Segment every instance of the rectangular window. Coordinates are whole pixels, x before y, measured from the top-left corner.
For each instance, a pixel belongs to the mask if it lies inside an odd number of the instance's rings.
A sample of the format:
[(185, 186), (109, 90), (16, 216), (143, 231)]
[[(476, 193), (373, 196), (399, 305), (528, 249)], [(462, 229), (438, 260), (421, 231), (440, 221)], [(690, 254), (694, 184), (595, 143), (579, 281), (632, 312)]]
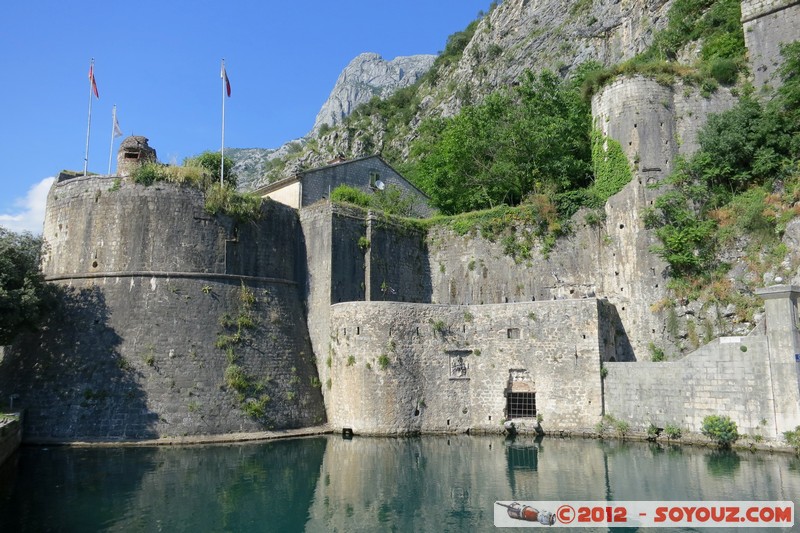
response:
[(520, 332), (519, 328), (508, 328), (507, 331), (507, 338), (510, 339), (520, 339)]
[(507, 417), (511, 419), (518, 418), (532, 418), (536, 416), (536, 411), (535, 392), (508, 392), (507, 397)]

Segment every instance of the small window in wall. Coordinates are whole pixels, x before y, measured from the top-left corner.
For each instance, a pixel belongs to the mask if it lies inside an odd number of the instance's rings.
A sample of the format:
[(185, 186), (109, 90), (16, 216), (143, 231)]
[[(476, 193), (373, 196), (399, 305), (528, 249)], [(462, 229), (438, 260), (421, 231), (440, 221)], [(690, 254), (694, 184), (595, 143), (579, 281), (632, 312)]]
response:
[(536, 416), (536, 409), (535, 392), (508, 392), (507, 397), (507, 410), (506, 410), (508, 418), (532, 418)]
[(520, 329), (518, 328), (508, 328), (507, 331), (507, 338), (510, 339), (520, 339)]
[(369, 173), (370, 178), (369, 187), (374, 190), (379, 188), (380, 181), (378, 173), (373, 171)]

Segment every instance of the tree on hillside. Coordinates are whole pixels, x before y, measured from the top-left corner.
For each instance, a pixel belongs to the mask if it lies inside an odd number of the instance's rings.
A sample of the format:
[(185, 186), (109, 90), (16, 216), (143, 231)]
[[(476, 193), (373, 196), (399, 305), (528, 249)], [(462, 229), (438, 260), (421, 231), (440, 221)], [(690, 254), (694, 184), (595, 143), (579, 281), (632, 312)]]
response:
[(494, 93), (478, 105), (465, 107), (456, 117), (429, 121), (421, 129), (421, 135), (413, 149), (420, 162), (411, 172), (411, 177), (431, 198), (434, 205), (447, 215), (502, 205), (517, 205), (529, 194), (544, 194), (551, 197), (562, 191), (587, 186), (591, 180), (590, 109), (574, 86), (546, 70), (538, 76), (526, 71), (520, 86)]
[(54, 304), (53, 291), (44, 281), (39, 265), (43, 239), (28, 233), (18, 234), (0, 227), (0, 345), (10, 344), (19, 332), (25, 329), (32, 329), (36, 327), (43, 316)]

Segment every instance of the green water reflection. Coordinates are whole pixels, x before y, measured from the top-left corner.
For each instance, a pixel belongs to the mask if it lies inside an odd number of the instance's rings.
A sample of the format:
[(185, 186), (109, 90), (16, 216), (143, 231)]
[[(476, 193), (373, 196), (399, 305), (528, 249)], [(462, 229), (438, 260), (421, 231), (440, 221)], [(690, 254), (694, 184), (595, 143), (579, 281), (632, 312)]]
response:
[(459, 436), (408, 438), (356, 438), (320, 437), (241, 445), (110, 449), (24, 448), (0, 470), (0, 531), (418, 531), (493, 531), (493, 503), (498, 500), (795, 500), (800, 496), (800, 460), (787, 455), (742, 453), (650, 444), (573, 440)]

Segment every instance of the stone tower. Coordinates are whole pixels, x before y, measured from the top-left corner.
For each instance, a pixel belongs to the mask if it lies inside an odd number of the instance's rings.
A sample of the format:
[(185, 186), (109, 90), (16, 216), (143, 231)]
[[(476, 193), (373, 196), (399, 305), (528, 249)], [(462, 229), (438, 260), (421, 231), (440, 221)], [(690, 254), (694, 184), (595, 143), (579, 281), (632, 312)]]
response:
[(148, 145), (148, 139), (143, 136), (130, 136), (123, 140), (118, 151), (117, 170), (118, 176), (125, 177), (131, 176), (136, 169), (148, 163), (157, 161), (156, 151)]
[[(149, 187), (125, 178), (92, 175), (75, 177), (54, 183), (48, 196), (43, 235), (47, 251), (41, 271), (60, 296), (61, 308), (50, 316), (53, 324), (5, 349), (0, 366), (0, 389), (16, 395), (26, 404), (25, 438), (31, 440), (101, 440), (148, 439), (169, 436), (216, 435), (313, 426), (325, 421), (324, 403), (304, 317), (297, 250), (302, 238), (297, 212), (274, 201), (263, 204), (260, 215), (242, 223), (226, 215), (206, 212), (204, 192), (198, 188), (165, 182)], [(143, 161), (155, 161), (155, 153), (143, 137), (126, 138), (120, 151), (120, 175), (125, 175)], [(36, 366), (46, 372), (22, 370)], [(240, 331), (239, 320), (248, 322)]]

